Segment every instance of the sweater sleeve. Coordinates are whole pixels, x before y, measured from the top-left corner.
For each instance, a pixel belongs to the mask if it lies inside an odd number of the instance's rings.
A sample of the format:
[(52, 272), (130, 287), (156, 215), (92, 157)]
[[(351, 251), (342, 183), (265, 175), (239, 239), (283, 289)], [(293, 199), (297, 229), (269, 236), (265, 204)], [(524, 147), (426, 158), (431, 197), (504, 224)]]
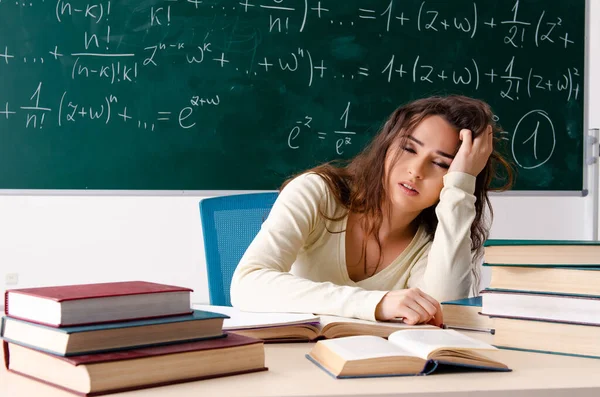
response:
[(438, 223), (428, 254), (422, 256), (412, 268), (408, 282), (408, 287), (417, 287), (441, 302), (476, 295), (479, 287), (480, 269), (476, 259), (471, 252), (471, 226), (475, 217), (475, 205), (476, 198), (474, 194), (476, 177), (460, 172), (450, 172), (444, 176), (444, 186), (440, 194), (440, 200), (436, 208)]
[[(375, 320), (375, 308), (387, 291), (370, 291), (354, 286), (342, 286), (329, 282), (316, 282), (293, 275), (289, 272), (299, 252), (310, 239), (316, 224), (323, 221), (318, 209), (325, 205), (329, 196), (326, 184), (322, 178), (315, 174), (304, 174), (291, 181), (281, 192), (261, 229), (243, 256), (233, 276), (231, 287), (231, 297), (232, 305), (245, 311), (299, 312), (325, 314)], [(337, 266), (333, 262), (316, 264), (316, 266)]]

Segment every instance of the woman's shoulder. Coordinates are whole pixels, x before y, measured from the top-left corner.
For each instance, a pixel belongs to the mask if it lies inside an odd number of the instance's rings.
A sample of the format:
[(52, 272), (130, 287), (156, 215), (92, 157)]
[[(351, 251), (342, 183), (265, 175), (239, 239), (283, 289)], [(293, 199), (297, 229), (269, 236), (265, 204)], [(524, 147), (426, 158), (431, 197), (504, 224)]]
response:
[(298, 175), (287, 184), (283, 189), (280, 194), (286, 201), (301, 202), (309, 206), (316, 212), (322, 212), (331, 216), (339, 216), (338, 212), (342, 210), (341, 206), (336, 199), (333, 192), (330, 188), (324, 177), (317, 173), (311, 171)]
[(324, 194), (329, 194), (330, 190), (326, 182), (322, 176), (314, 172), (306, 172), (295, 177), (285, 186), (281, 193), (287, 192), (299, 193), (297, 192), (306, 193), (310, 193), (317, 196), (321, 196)]

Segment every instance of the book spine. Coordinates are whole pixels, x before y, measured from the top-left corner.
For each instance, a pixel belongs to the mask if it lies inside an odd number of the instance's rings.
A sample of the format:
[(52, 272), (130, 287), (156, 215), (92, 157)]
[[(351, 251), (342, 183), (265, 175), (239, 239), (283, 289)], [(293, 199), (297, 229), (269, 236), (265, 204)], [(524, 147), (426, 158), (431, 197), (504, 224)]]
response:
[[(181, 343), (186, 343), (204, 341), (228, 337), (227, 336), (226, 332), (221, 335), (188, 339), (183, 339), (163, 342), (134, 344), (125, 346), (106, 348), (99, 348), (95, 350), (81, 350), (74, 352), (66, 350), (54, 350), (37, 345), (10, 338), (2, 338), (7, 342), (12, 344), (22, 346), (34, 350), (49, 354), (50, 355), (63, 357), (67, 358), (84, 355), (99, 354), (122, 352), (129, 350), (141, 349), (164, 346), (175, 345)], [(287, 339), (282, 341), (287, 342)]]
[[(117, 297), (133, 297), (147, 295), (155, 295), (160, 294), (164, 295), (180, 293), (187, 292), (189, 295), (193, 290), (186, 288), (181, 288), (181, 289), (165, 291), (142, 291), (134, 293), (107, 293), (100, 295), (96, 296), (74, 297), (50, 298), (59, 302), (72, 301), (82, 301), (90, 299), (97, 299)], [(37, 296), (36, 294), (32, 294), (30, 295)]]
[(9, 364), (10, 360), (9, 353), (8, 342), (4, 341), (3, 342), (4, 360), (5, 367), (8, 371), (9, 367)]
[(77, 327), (84, 326), (97, 325), (110, 324), (128, 321), (140, 321), (182, 316), (191, 314), (194, 311), (192, 310), (184, 312), (172, 314), (155, 316), (145, 317), (141, 317), (121, 319), (109, 320), (98, 322), (70, 323), (49, 323), (32, 320), (33, 319), (13, 315), (9, 315), (9, 317), (19, 320), (24, 321), (31, 323), (54, 328)]

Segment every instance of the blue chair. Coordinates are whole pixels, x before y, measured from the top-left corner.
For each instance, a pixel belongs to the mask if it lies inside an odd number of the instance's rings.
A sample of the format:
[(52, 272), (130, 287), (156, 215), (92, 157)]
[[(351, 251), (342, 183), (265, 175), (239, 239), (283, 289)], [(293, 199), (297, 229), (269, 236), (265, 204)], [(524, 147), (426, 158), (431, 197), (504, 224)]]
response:
[(278, 192), (265, 192), (214, 197), (201, 200), (199, 205), (202, 228), (208, 280), (210, 302), (212, 305), (231, 306), (230, 297), (230, 284), (235, 269), (246, 250), (260, 229), (263, 222), (267, 217), (278, 195)]

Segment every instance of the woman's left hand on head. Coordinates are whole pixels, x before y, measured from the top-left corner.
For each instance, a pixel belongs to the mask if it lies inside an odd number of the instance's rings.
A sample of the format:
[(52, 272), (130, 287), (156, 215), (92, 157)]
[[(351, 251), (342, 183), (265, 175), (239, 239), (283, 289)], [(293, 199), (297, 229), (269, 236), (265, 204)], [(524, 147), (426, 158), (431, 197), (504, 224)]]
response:
[(471, 130), (465, 129), (460, 130), (459, 136), (462, 143), (449, 168), (448, 172), (454, 171), (467, 173), (471, 175), (476, 176), (483, 170), (493, 150), (493, 130), (489, 124), (485, 131), (474, 139)]

